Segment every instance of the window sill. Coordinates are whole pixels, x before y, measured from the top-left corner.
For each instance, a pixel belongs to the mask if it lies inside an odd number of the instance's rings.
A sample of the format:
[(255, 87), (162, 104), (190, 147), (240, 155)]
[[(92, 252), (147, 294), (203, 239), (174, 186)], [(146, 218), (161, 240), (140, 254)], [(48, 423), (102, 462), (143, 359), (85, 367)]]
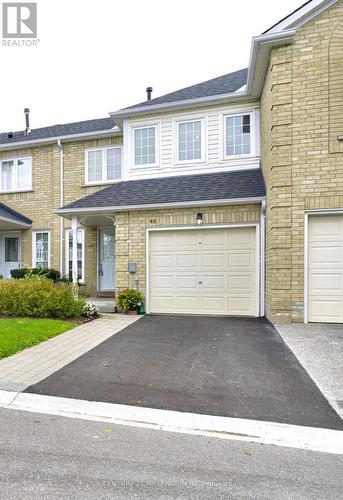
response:
[(1, 191), (0, 189), (0, 195), (3, 194), (9, 194), (22, 193), (26, 193), (33, 192), (35, 191), (31, 188), (27, 189), (21, 189), (9, 190)]
[(94, 187), (99, 186), (103, 186), (115, 184), (123, 181), (122, 177), (121, 179), (108, 181), (102, 181), (91, 183), (86, 183), (82, 185), (81, 184), (81, 188)]

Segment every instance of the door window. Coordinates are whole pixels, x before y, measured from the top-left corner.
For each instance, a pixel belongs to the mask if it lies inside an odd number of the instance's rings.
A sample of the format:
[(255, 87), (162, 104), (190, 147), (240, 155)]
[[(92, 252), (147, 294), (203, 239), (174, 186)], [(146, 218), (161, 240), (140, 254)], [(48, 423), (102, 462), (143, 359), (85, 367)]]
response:
[(18, 250), (18, 238), (16, 237), (6, 237), (5, 240), (5, 262), (17, 262), (19, 261)]

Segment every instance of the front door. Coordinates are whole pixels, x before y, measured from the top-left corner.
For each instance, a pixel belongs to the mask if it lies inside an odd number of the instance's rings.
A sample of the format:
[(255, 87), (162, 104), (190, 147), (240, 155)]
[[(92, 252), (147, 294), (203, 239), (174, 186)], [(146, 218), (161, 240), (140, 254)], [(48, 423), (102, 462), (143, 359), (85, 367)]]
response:
[(99, 290), (104, 291), (108, 290), (110, 291), (115, 289), (115, 243), (114, 228), (110, 228), (106, 229), (99, 229), (99, 260), (98, 264), (99, 284)]
[(19, 247), (19, 235), (13, 235), (10, 233), (4, 233), (0, 235), (0, 273), (4, 279), (11, 278), (10, 270), (20, 268)]

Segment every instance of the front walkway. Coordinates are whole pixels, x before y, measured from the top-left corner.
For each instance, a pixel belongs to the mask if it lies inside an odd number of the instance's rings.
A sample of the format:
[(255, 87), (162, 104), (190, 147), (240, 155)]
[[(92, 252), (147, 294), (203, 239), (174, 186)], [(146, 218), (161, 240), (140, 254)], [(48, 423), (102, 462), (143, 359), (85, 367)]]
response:
[(133, 316), (118, 314), (106, 315), (96, 320), (86, 323), (71, 330), (0, 361), (0, 390), (20, 392), (29, 386), (38, 382), (65, 366), (107, 339), (138, 320), (141, 316)]
[(343, 420), (343, 325), (333, 324), (289, 324), (285, 325), (275, 325), (283, 339), (294, 353), (303, 366)]

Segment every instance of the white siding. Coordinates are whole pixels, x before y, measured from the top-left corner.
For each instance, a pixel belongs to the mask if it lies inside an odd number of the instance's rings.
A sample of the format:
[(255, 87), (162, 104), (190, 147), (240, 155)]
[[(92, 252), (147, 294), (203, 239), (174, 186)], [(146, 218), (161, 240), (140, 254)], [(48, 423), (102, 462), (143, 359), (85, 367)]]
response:
[[(162, 176), (182, 175), (194, 173), (204, 173), (242, 169), (259, 168), (259, 152), (260, 148), (259, 127), (259, 103), (248, 103), (239, 107), (235, 106), (208, 107), (201, 110), (192, 110), (144, 117), (124, 119), (124, 145), (123, 164), (124, 179), (135, 179)], [(253, 150), (251, 155), (243, 157), (227, 159), (224, 158), (224, 138), (223, 134), (224, 116), (231, 113), (235, 114), (241, 113), (252, 112), (252, 137)], [(205, 152), (204, 161), (178, 163), (177, 158), (177, 123), (181, 120), (194, 120), (202, 118), (204, 130), (204, 142), (202, 146)], [(157, 125), (157, 165), (151, 166), (133, 166), (133, 128), (135, 127)]]

